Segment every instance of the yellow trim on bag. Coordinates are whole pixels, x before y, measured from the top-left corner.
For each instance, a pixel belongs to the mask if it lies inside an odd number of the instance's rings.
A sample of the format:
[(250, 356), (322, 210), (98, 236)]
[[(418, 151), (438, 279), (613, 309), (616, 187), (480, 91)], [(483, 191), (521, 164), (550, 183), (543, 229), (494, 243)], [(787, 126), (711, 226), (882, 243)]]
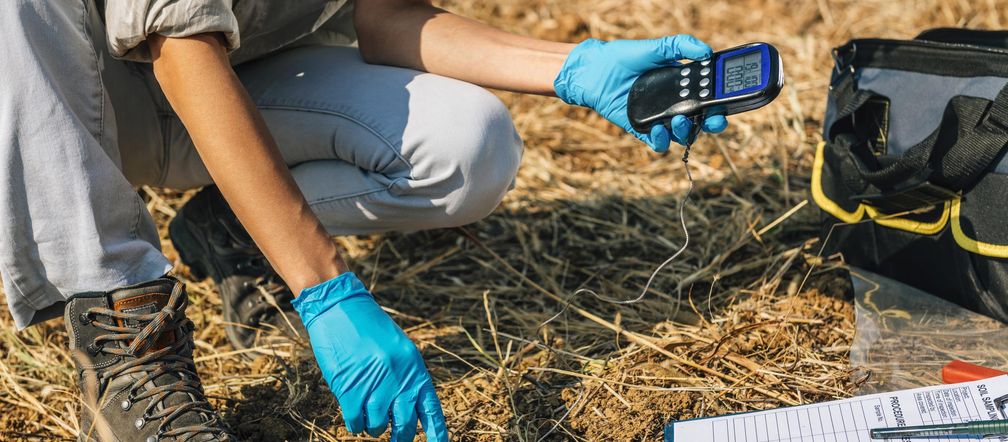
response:
[(971, 238), (964, 233), (960, 221), (960, 206), (961, 198), (956, 198), (951, 204), (952, 224), (952, 232), (955, 242), (962, 248), (970, 252), (990, 257), (1001, 258), (1008, 258), (1008, 246), (988, 243)]
[[(917, 220), (888, 216), (871, 207), (861, 203), (854, 212), (848, 212), (826, 196), (822, 186), (822, 169), (824, 165), (824, 151), (826, 143), (822, 141), (817, 147), (814, 160), (811, 181), (811, 190), (813, 199), (820, 208), (837, 218), (846, 223), (855, 223), (861, 221), (866, 214), (877, 223), (882, 226), (906, 231), (923, 235), (932, 235), (941, 232), (949, 221), (951, 204), (947, 201), (943, 207), (941, 215), (937, 221), (931, 223)], [(1008, 246), (1005, 251), (1008, 253)]]
[(824, 154), (825, 140), (817, 146), (814, 160), (811, 179), (811, 189), (813, 199), (820, 208), (837, 218), (846, 223), (854, 223), (862, 220), (865, 213), (865, 206), (859, 204), (858, 208), (853, 212), (848, 212), (827, 197), (822, 189), (822, 169), (824, 165)]
[(866, 215), (880, 225), (923, 235), (933, 235), (941, 232), (951, 219), (951, 229), (953, 237), (959, 247), (972, 253), (995, 258), (1008, 258), (1008, 245), (995, 244), (983, 242), (968, 236), (962, 229), (960, 214), (961, 196), (945, 203), (941, 215), (937, 221), (931, 223), (904, 218), (894, 217), (888, 218), (878, 210), (861, 203), (854, 212), (848, 212), (826, 196), (822, 186), (822, 169), (824, 165), (824, 156), (825, 142), (821, 142), (817, 147), (814, 160), (811, 181), (813, 201), (823, 210), (846, 223), (855, 223), (861, 221)]
[(932, 223), (905, 218), (895, 217), (890, 217), (869, 206), (864, 206), (869, 217), (880, 225), (923, 235), (933, 235), (942, 231), (950, 217), (950, 202), (945, 202), (943, 206), (941, 215), (938, 220)]

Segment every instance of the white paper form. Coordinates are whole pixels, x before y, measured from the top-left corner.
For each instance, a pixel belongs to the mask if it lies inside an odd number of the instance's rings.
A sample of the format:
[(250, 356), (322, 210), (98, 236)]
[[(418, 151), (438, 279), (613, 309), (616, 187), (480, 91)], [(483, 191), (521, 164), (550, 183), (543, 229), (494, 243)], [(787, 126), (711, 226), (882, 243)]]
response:
[[(995, 405), (996, 400), (1008, 395), (1008, 375), (981, 381), (937, 386), (872, 395), (816, 404), (718, 417), (672, 422), (666, 429), (665, 440), (671, 442), (872, 442), (868, 430), (876, 428), (940, 424), (1004, 418)], [(931, 438), (912, 441), (976, 441), (981, 439), (959, 438)], [(1008, 442), (1008, 437), (983, 439), (988, 442)]]

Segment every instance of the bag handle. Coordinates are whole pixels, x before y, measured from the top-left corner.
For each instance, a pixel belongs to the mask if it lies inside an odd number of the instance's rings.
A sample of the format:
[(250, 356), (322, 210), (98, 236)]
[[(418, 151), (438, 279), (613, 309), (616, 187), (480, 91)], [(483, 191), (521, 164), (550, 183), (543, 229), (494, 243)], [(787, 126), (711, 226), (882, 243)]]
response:
[(920, 143), (910, 148), (894, 163), (865, 172), (862, 176), (865, 180), (879, 188), (889, 188), (927, 171), (926, 178), (935, 184), (957, 192), (974, 183), (992, 164), (1008, 146), (1008, 86), (1005, 86), (993, 102), (979, 98), (957, 96), (949, 102), (940, 125), (930, 136)]
[[(886, 165), (866, 164), (865, 158), (873, 158), (873, 155), (858, 155), (855, 148), (846, 150), (862, 179), (883, 191), (905, 184), (911, 180), (926, 181), (953, 191), (960, 191), (976, 182), (1008, 148), (1008, 84), (993, 101), (980, 98), (960, 96), (953, 98), (949, 103), (939, 127), (925, 140), (909, 149), (893, 163)], [(838, 112), (836, 122), (851, 116), (875, 94), (868, 90), (859, 90), (841, 97), (837, 102)], [(854, 143), (857, 147), (865, 143)], [(838, 134), (830, 134), (832, 139)]]

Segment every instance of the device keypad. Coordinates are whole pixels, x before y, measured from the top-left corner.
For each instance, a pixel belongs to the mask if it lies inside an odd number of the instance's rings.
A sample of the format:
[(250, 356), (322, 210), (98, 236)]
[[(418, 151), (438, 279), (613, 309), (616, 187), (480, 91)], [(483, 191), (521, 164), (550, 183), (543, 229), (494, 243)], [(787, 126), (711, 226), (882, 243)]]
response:
[[(711, 62), (710, 59), (698, 62), (691, 63), (682, 67), (678, 74), (683, 77), (678, 83), (680, 87), (678, 91), (679, 98), (696, 98), (705, 99), (710, 97), (712, 93), (711, 86), (713, 74), (712, 70), (709, 66)], [(698, 70), (697, 66), (701, 67)]]

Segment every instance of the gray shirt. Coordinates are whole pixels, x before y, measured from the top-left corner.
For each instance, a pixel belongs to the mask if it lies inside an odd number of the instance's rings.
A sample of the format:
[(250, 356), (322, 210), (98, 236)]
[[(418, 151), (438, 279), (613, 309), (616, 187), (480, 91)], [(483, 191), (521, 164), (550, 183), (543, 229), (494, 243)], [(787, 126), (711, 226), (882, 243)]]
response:
[(149, 35), (158, 34), (168, 37), (182, 37), (218, 31), (224, 35), (232, 63), (237, 64), (295, 44), (321, 43), (336, 44), (349, 44), (355, 40), (352, 24), (352, 0), (106, 0), (104, 13), (110, 51), (116, 57), (136, 61), (151, 61), (151, 56), (146, 40)]

